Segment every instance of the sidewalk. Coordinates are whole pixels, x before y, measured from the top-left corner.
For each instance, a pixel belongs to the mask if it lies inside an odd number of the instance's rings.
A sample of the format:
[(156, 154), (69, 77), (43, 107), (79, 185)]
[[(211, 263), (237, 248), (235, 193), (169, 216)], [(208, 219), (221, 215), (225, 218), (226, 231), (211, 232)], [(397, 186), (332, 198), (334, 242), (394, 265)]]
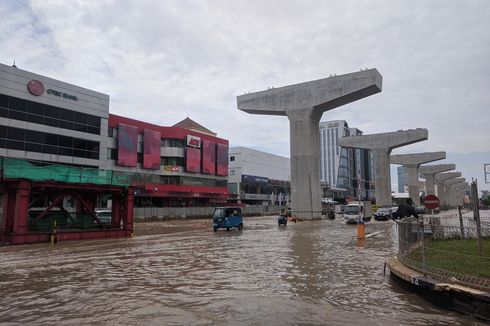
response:
[(422, 274), (411, 269), (402, 264), (395, 256), (387, 261), (387, 267), (389, 268), (391, 278), (403, 287), (417, 293), (429, 301), (439, 306), (478, 318), (486, 321), (490, 321), (490, 293), (455, 284), (451, 284), (426, 277)]

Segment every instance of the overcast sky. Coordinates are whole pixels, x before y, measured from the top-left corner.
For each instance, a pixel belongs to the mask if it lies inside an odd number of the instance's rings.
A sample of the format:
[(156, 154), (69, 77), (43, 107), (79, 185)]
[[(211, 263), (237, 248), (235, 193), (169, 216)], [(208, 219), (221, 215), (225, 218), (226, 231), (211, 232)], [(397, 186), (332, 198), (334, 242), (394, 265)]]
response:
[[(429, 129), (429, 140), (394, 150), (393, 154), (446, 151), (448, 159), (434, 163), (454, 163), (467, 179), (478, 178), (480, 189), (490, 189), (484, 182), (483, 163), (490, 163), (490, 4), (488, 0), (441, 1), (304, 1), (157, 1), (127, 0), (101, 1), (38, 0), (30, 1), (3, 0), (0, 4), (0, 62), (11, 65), (14, 59), (20, 68), (111, 95), (110, 112), (166, 126), (175, 124), (187, 116), (230, 141), (230, 146), (245, 146), (289, 157), (289, 130), (287, 117), (249, 115), (236, 109), (236, 96), (251, 92), (357, 71), (363, 68), (377, 68), (383, 76), (383, 92), (325, 113), (321, 121), (341, 119), (369, 134), (421, 127)], [(392, 183), (395, 191), (396, 174), (392, 165)]]

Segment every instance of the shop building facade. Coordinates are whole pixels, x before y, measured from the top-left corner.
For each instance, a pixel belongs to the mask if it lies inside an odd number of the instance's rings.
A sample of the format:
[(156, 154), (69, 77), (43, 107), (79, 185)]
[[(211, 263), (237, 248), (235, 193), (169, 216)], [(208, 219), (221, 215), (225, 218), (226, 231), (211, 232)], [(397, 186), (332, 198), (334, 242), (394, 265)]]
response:
[(275, 206), (285, 206), (289, 204), (290, 188), (290, 159), (285, 157), (264, 152), (245, 147), (232, 147), (229, 151), (229, 174), (228, 187), (231, 196), (235, 197), (237, 202), (252, 205)]

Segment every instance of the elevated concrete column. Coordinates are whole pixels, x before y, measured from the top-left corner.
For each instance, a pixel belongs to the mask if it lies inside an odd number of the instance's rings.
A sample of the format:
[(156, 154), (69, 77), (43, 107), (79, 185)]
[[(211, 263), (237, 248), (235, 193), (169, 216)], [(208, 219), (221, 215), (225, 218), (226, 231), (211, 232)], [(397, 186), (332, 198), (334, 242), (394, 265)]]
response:
[(409, 192), (409, 196), (413, 202), (416, 206), (420, 205), (420, 195), (418, 178), (418, 174), (419, 168), (421, 164), (443, 159), (446, 157), (446, 153), (442, 151), (440, 152), (433, 152), (417, 153), (409, 154), (393, 155), (390, 159), (391, 164), (398, 164), (402, 165), (407, 169)]
[(418, 180), (418, 165), (405, 165), (406, 171), (407, 169), (408, 182), (408, 186), (409, 196), (412, 200), (415, 206), (419, 206), (420, 204), (420, 198)]
[(445, 181), (448, 180), (462, 176), (460, 172), (448, 172), (446, 173), (441, 173), (436, 175), (435, 177), (435, 181), (437, 185), (438, 190), (437, 195), (438, 196), (440, 201), (440, 205), (442, 206), (447, 204), (445, 200), (446, 195), (445, 186)]
[(465, 178), (454, 178), (447, 180), (444, 182), (445, 192), (444, 202), (445, 204), (450, 206), (454, 206), (454, 202), (453, 198), (454, 194), (453, 195), (454, 189), (454, 185), (458, 184), (462, 184), (465, 180)]
[(253, 114), (287, 116), (290, 122), (291, 148), (291, 199), (292, 213), (307, 219), (321, 219), (321, 194), (319, 170), (319, 121), (323, 113), (327, 111), (371, 95), (381, 91), (382, 77), (376, 69), (371, 69), (358, 72), (277, 88), (269, 89), (265, 91), (245, 94), (237, 97), (237, 109)]
[(451, 186), (452, 190), (452, 194), (451, 203), (452, 206), (456, 206), (461, 205), (463, 200), (462, 196), (463, 190), (467, 188), (468, 186), (467, 182), (463, 182), (461, 183), (455, 184)]
[(419, 173), (425, 178), (426, 182), (426, 195), (435, 195), (435, 176), (439, 173), (447, 171), (454, 170), (455, 168), (455, 164), (439, 164), (437, 165), (425, 165), (420, 167), (419, 169)]
[[(318, 149), (320, 148), (319, 139), (319, 123), (321, 116), (318, 112), (312, 109), (301, 109), (287, 112), (290, 123), (290, 142), (291, 164), (291, 198), (295, 205), (294, 211), (300, 216), (311, 219), (315, 219), (321, 216), (321, 190), (319, 170), (320, 158)], [(307, 190), (306, 196), (300, 195), (298, 188)]]
[(374, 165), (375, 175), (375, 196), (377, 205), (386, 206), (392, 206), (391, 187), (390, 160), (391, 149), (387, 148), (377, 148), (372, 150), (373, 154)]
[(377, 134), (343, 137), (338, 140), (338, 144), (343, 147), (352, 148), (372, 149), (375, 168), (375, 193), (377, 205), (385, 206), (392, 204), (391, 194), (390, 161), (390, 154), (392, 149), (422, 141), (428, 139), (428, 129), (416, 128), (418, 129)]

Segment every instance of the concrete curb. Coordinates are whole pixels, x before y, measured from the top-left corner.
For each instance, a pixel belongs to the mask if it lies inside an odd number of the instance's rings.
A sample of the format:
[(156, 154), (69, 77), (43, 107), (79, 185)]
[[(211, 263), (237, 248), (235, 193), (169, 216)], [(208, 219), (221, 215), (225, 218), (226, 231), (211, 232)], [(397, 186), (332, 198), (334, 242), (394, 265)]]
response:
[(429, 301), (439, 306), (478, 318), (486, 321), (490, 321), (490, 293), (467, 287), (455, 284), (445, 283), (428, 277), (403, 265), (395, 256), (387, 261), (387, 265), (390, 271), (391, 278), (403, 287), (413, 292), (417, 293)]

